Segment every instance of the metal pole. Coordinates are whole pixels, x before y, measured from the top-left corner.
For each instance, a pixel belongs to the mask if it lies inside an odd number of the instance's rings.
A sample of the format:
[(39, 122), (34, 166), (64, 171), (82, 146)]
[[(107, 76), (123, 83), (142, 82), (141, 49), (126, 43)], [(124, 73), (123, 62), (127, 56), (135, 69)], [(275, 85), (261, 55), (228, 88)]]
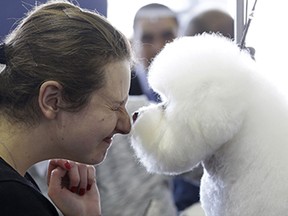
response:
[(236, 11), (235, 22), (234, 29), (235, 39), (237, 44), (240, 44), (241, 39), (243, 34), (244, 28), (244, 0), (236, 0)]

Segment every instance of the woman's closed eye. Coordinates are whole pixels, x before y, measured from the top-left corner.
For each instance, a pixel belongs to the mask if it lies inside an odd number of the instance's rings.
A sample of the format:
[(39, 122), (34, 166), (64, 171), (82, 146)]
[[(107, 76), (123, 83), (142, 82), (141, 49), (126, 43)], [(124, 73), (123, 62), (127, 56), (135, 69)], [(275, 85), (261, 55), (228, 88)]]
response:
[(121, 107), (122, 106), (112, 106), (111, 109), (113, 111), (120, 111)]
[(126, 109), (124, 104), (122, 103), (120, 104), (118, 104), (111, 107), (111, 110), (114, 111), (121, 111)]
[(125, 112), (126, 108), (126, 104), (128, 99), (126, 99), (122, 101), (118, 101), (116, 102), (111, 104), (111, 107), (110, 107), (112, 111), (120, 111), (124, 110)]

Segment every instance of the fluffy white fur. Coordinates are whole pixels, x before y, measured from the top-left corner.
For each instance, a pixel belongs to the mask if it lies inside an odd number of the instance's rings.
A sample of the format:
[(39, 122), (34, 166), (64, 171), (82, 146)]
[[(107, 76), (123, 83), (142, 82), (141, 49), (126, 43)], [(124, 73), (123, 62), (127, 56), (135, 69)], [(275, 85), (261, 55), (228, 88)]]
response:
[(282, 216), (288, 214), (288, 108), (285, 100), (265, 78), (258, 71), (256, 64), (245, 51), (241, 51), (235, 43), (218, 35), (205, 34), (200, 36), (179, 38), (165, 46), (158, 56), (154, 60), (149, 72), (149, 82), (152, 88), (161, 95), (163, 103), (150, 105), (139, 110), (139, 116), (132, 129), (132, 145), (138, 158), (150, 172), (169, 174), (178, 174), (190, 170), (201, 161), (204, 167), (204, 174), (201, 181), (201, 202), (207, 216)]

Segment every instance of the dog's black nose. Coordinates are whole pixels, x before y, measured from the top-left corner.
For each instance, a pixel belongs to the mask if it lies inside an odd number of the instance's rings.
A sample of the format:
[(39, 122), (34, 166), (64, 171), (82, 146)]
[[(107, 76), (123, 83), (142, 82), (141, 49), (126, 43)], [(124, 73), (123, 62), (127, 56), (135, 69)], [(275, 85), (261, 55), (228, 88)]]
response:
[(137, 120), (139, 113), (140, 112), (134, 112), (132, 116), (133, 123)]

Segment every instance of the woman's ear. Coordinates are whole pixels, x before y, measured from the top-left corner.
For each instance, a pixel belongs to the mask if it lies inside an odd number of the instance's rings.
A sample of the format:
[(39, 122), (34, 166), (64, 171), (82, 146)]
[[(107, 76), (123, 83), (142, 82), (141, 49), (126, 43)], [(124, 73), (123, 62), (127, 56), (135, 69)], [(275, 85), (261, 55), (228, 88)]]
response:
[(39, 106), (44, 116), (49, 119), (54, 119), (59, 111), (60, 110), (60, 106), (62, 102), (62, 90), (63, 88), (61, 84), (56, 81), (46, 81), (40, 86), (38, 100)]

